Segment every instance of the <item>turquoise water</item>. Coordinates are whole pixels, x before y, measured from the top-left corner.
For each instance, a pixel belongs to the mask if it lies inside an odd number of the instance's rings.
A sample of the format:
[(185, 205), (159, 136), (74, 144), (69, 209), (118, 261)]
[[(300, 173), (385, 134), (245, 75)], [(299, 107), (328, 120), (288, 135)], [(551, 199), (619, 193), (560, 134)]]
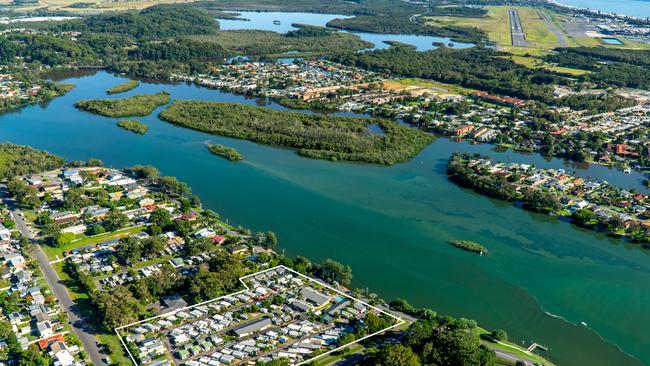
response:
[[(542, 215), (531, 213), (455, 186), (445, 177), (445, 164), (452, 151), (473, 151), (490, 154), (503, 161), (532, 161), (541, 166), (567, 167), (580, 174), (641, 187), (642, 175), (627, 175), (599, 166), (570, 166), (559, 160), (546, 161), (535, 155), (493, 152), (490, 145), (473, 145), (439, 139), (411, 161), (390, 167), (322, 161), (299, 157), (295, 152), (196, 132), (159, 121), (156, 113), (142, 119), (151, 129), (142, 137), (116, 127), (116, 120), (77, 111), (72, 105), (80, 99), (106, 97), (105, 90), (125, 80), (103, 72), (72, 80), (78, 88), (44, 106), (35, 106), (0, 117), (0, 140), (43, 148), (72, 160), (96, 157), (115, 167), (150, 163), (190, 184), (206, 206), (215, 210), (231, 223), (259, 230), (274, 230), (280, 239), (280, 250), (318, 260), (330, 257), (353, 267), (355, 287), (371, 289), (386, 299), (401, 297), (416, 305), (429, 307), (443, 313), (477, 319), (485, 328), (504, 328), (516, 342), (533, 341), (550, 346), (552, 359), (563, 365), (637, 365), (650, 363), (647, 331), (650, 327), (650, 254), (633, 246)], [(144, 83), (126, 95), (167, 90), (173, 98), (233, 101), (266, 106), (266, 102), (193, 86)], [(221, 143), (238, 149), (247, 159), (236, 164), (209, 154), (205, 142)], [(457, 249), (446, 242), (455, 239), (473, 240), (486, 246), (491, 254), (481, 257)], [(628, 357), (615, 344), (637, 358)], [(583, 320), (589, 327), (577, 325)]]
[(617, 1), (609, 0), (558, 0), (559, 3), (576, 6), (580, 8), (585, 8), (594, 10), (598, 10), (610, 13), (614, 13), (644, 18), (650, 17), (650, 2), (647, 0), (615, 0)]
[[(266, 30), (285, 33), (296, 28), (290, 24), (307, 24), (317, 26), (324, 26), (331, 20), (337, 18), (346, 18), (346, 16), (327, 14), (297, 13), (273, 12), (240, 12), (240, 17), (249, 19), (249, 21), (219, 19), (220, 27), (225, 30), (246, 29)], [(362, 39), (373, 43), (376, 49), (384, 49), (390, 46), (385, 41), (396, 41), (415, 46), (418, 50), (423, 51), (436, 48), (433, 43), (438, 42), (448, 45), (452, 42), (454, 48), (464, 48), (471, 47), (474, 45), (463, 43), (453, 42), (448, 38), (427, 36), (411, 35), (403, 35), (381, 34), (358, 32), (351, 32)], [(280, 24), (273, 24), (276, 20), (280, 21)]]
[(601, 38), (601, 41), (604, 43), (611, 45), (623, 45), (624, 43), (617, 38), (613, 38), (607, 37), (605, 38)]

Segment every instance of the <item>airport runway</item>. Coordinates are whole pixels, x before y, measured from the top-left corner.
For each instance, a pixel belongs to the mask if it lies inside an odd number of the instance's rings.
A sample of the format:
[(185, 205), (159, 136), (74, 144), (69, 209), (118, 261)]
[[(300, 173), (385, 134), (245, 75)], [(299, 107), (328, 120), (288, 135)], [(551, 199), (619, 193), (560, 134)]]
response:
[(509, 14), (511, 34), (512, 44), (514, 46), (527, 46), (527, 43), (525, 39), (525, 34), (523, 30), (518, 12), (516, 9), (510, 9)]

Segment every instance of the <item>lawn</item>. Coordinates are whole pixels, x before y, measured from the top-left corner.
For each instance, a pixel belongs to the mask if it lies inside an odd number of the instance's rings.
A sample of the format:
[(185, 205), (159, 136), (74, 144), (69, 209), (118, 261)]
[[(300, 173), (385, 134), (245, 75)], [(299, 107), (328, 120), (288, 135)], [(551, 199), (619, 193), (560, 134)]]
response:
[[(532, 361), (544, 365), (551, 366), (555, 365), (553, 363), (540, 356), (536, 354), (527, 352), (525, 349), (513, 343), (507, 341), (501, 342), (493, 342), (485, 340), (483, 341), (491, 346), (497, 348), (510, 353), (525, 357)], [(490, 332), (480, 327), (476, 327), (476, 331), (478, 335), (485, 339), (489, 339)]]
[(42, 248), (50, 260), (54, 260), (62, 258), (64, 252), (77, 248), (89, 245), (97, 244), (102, 242), (125, 237), (138, 233), (144, 230), (145, 226), (136, 226), (109, 233), (106, 233), (88, 237), (84, 236), (69, 243), (69, 244), (59, 247), (43, 246)]
[(111, 358), (112, 364), (116, 365), (125, 366), (131, 366), (132, 364), (131, 360), (128, 357), (117, 335), (115, 334), (98, 334), (97, 337), (100, 343), (106, 346)]
[(85, 300), (89, 299), (88, 295), (79, 287), (78, 283), (69, 276), (67, 272), (65, 272), (63, 268), (66, 262), (60, 262), (52, 265), (60, 280), (66, 287), (70, 296), (73, 301), (81, 300)]
[(311, 363), (315, 366), (324, 366), (334, 362), (340, 360), (346, 356), (358, 351), (364, 348), (363, 346), (358, 343), (348, 347), (348, 352), (342, 354), (338, 354), (338, 352), (333, 353), (323, 357)]

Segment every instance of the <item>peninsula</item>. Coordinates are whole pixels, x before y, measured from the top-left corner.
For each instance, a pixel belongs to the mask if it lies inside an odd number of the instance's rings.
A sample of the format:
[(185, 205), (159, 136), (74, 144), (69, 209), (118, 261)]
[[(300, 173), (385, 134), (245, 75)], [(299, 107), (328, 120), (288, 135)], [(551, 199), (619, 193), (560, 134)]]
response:
[(540, 169), (528, 164), (494, 162), (484, 157), (466, 154), (453, 154), (447, 165), (447, 172), (451, 180), (459, 184), (491, 197), (513, 202), (521, 202), (523, 208), (553, 216), (565, 217), (577, 225), (604, 232), (613, 237), (620, 237), (647, 247), (650, 242), (650, 218), (648, 217), (650, 201), (647, 195), (612, 186), (606, 182), (574, 176), (562, 169)]

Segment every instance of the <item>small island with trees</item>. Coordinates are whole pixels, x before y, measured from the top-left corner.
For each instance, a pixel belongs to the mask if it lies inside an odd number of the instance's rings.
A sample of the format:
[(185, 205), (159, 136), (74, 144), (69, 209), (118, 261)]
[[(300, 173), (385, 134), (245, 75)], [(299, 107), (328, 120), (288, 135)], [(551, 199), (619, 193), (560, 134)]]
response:
[(461, 249), (481, 255), (486, 254), (488, 251), (484, 246), (475, 242), (467, 240), (452, 240), (448, 242), (454, 246)]
[(115, 86), (107, 90), (107, 94), (111, 95), (113, 94), (117, 94), (129, 91), (134, 89), (139, 86), (139, 82), (134, 80), (130, 80)]
[(121, 120), (123, 121), (118, 121), (117, 126), (128, 131), (142, 135), (144, 135), (148, 130), (148, 126), (140, 121), (136, 120)]
[(125, 98), (115, 99), (105, 99), (83, 100), (76, 103), (75, 107), (81, 110), (108, 117), (117, 117), (115, 118), (138, 116), (143, 117), (152, 113), (156, 108), (169, 103), (170, 99), (169, 93), (163, 91), (155, 94), (145, 94), (137, 95)]
[(224, 158), (231, 161), (240, 161), (244, 159), (243, 155), (233, 148), (224, 145), (218, 144), (208, 144), (208, 150), (213, 154)]

